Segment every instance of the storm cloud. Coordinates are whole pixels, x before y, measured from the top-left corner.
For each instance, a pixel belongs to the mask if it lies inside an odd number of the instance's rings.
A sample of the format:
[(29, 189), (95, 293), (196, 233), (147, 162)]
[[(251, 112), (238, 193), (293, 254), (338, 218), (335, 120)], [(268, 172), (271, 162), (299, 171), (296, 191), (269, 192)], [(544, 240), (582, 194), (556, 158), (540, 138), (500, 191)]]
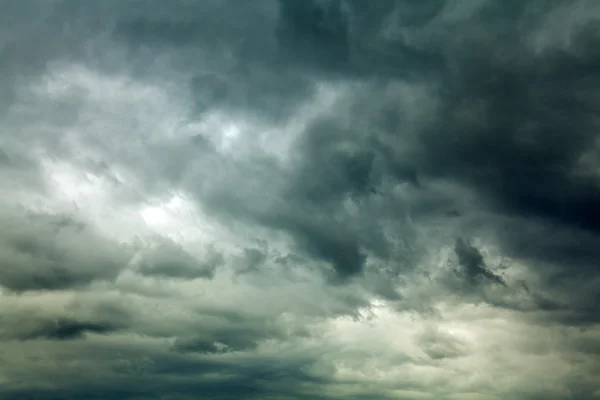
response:
[(0, 19), (0, 191), (0, 397), (10, 399), (191, 399), (199, 396), (218, 399), (533, 399), (599, 399), (600, 283), (600, 5), (590, 1), (399, 0), (115, 1), (8, 1)]

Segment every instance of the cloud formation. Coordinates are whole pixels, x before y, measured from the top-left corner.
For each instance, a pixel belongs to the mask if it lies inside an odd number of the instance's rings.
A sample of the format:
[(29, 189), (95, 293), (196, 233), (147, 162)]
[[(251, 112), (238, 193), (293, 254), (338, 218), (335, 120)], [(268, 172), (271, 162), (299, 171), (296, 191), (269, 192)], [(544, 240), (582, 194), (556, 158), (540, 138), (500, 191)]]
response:
[(187, 2), (30, 0), (10, 3), (0, 17), (0, 191), (0, 397), (8, 399), (191, 399), (201, 395), (216, 399), (579, 399), (600, 399), (600, 269), (600, 102), (599, 5), (587, 0), (523, 2), (420, 0), (280, 0)]

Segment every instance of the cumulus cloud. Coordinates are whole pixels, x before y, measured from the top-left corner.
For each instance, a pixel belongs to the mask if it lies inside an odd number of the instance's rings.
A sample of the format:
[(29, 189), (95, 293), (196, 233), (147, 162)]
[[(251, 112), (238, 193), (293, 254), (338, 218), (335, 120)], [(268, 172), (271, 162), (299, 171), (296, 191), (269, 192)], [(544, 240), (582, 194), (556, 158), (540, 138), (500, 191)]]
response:
[(0, 191), (0, 398), (194, 399), (198, 394), (217, 399), (417, 399), (598, 399), (600, 295), (600, 163), (597, 4), (586, 0), (509, 3), (492, 1), (285, 0), (173, 2), (126, 1), (82, 2), (33, 0), (9, 3), (0, 17)]

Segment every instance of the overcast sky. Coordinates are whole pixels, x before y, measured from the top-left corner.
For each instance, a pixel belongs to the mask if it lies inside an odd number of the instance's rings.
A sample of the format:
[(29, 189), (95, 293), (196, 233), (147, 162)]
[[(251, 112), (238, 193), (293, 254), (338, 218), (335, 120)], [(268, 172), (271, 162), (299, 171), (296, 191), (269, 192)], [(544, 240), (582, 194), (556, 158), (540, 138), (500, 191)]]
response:
[(192, 400), (401, 399), (464, 400), (600, 400), (600, 1), (591, 0), (500, 1), (496, 0), (0, 0), (0, 398), (10, 400)]

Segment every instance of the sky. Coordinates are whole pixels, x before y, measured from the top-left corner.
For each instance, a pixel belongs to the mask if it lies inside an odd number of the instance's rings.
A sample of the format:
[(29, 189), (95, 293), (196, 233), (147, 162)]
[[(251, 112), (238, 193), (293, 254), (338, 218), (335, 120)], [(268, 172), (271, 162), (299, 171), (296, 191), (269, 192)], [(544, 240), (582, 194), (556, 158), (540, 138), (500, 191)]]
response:
[(600, 2), (592, 0), (501, 1), (497, 0), (106, 0), (2, 0), (0, 28), (0, 398), (8, 400), (230, 400), (368, 400), (585, 400), (600, 399)]

